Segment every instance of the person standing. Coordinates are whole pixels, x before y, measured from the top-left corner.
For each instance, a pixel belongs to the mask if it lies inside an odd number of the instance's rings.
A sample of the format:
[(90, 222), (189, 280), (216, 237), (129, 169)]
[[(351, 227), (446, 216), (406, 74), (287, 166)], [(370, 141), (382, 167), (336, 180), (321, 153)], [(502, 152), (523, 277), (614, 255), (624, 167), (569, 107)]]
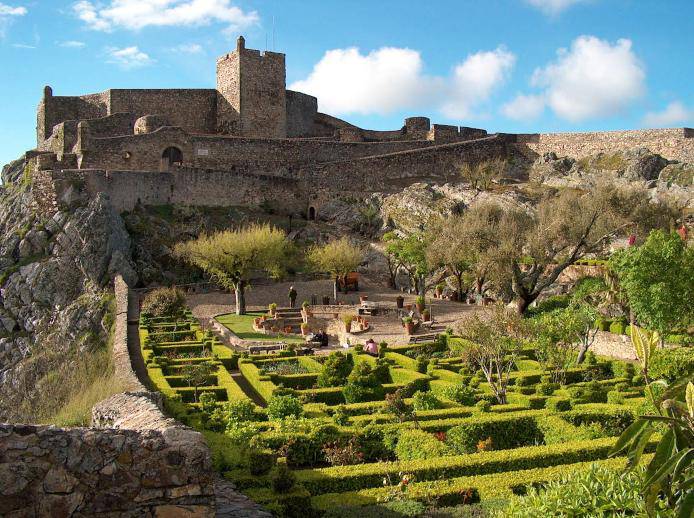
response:
[(297, 292), (294, 287), (295, 286), (291, 286), (289, 290), (289, 292), (288, 297), (289, 295), (290, 308), (295, 308), (296, 300), (297, 296)]

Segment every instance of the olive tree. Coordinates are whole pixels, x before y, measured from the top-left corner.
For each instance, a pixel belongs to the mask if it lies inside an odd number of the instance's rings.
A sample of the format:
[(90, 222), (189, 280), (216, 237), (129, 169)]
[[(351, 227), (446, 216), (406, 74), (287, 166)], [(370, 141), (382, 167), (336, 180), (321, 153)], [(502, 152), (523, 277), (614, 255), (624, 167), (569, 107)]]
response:
[(334, 278), (334, 298), (337, 299), (338, 287), (339, 279), (346, 281), (347, 275), (356, 269), (363, 260), (364, 252), (361, 247), (352, 243), (346, 236), (341, 238), (331, 241), (323, 245), (317, 245), (309, 249), (307, 256), (309, 262), (313, 270), (319, 272), (328, 272), (332, 274)]
[(587, 254), (602, 252), (613, 238), (640, 227), (660, 227), (668, 225), (673, 212), (667, 207), (658, 203), (652, 203), (643, 191), (636, 189), (619, 189), (610, 185), (602, 185), (587, 193), (567, 189), (544, 197), (534, 209), (518, 206), (503, 208), (501, 216), (480, 226), (480, 253), (490, 265), (490, 273), (500, 291), (509, 293), (515, 307), (520, 314), (545, 290), (554, 283), (565, 269)]
[(467, 278), (471, 276), (475, 265), (477, 254), (466, 238), (465, 226), (463, 217), (459, 215), (452, 215), (431, 227), (428, 232), (430, 234), (429, 245), (426, 250), (426, 259), (429, 264), (443, 266), (447, 273), (454, 278), (458, 299), (462, 301), (469, 288), (469, 283)]
[(460, 335), (469, 342), (463, 350), (463, 357), (468, 361), (479, 367), (483, 372), (499, 404), (507, 404), (506, 396), (510, 373), (513, 368), (522, 345), (522, 338), (528, 333), (525, 329), (526, 325), (522, 318), (514, 312), (511, 312), (500, 306), (496, 306), (489, 314), (476, 314), (457, 323), (457, 330)]
[(244, 228), (219, 232), (209, 235), (202, 235), (196, 239), (177, 244), (173, 253), (184, 261), (201, 269), (215, 282), (224, 288), (234, 290), (236, 298), (236, 314), (241, 315), (246, 314), (245, 291), (250, 284), (251, 275), (255, 272), (262, 271), (277, 279), (285, 272), (287, 263), (290, 259), (291, 245), (283, 231), (269, 225), (254, 224)]
[(430, 271), (430, 265), (427, 259), (427, 251), (429, 247), (428, 239), (428, 235), (423, 232), (414, 233), (404, 236), (399, 236), (392, 231), (383, 236), (386, 243), (386, 254), (395, 262), (406, 271), (414, 284), (418, 295), (425, 295), (426, 291), (426, 278)]

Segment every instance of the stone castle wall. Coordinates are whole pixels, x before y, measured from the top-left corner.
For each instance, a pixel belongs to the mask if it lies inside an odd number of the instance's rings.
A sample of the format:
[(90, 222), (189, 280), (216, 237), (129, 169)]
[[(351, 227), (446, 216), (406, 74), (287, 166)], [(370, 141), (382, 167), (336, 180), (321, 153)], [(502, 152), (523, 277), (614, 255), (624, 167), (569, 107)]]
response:
[(517, 148), (531, 159), (548, 152), (554, 152), (559, 156), (567, 156), (578, 158), (599, 152), (612, 153), (617, 150), (625, 150), (637, 147), (644, 147), (669, 159), (684, 162), (694, 163), (694, 130), (690, 128), (673, 128), (669, 129), (652, 129), (623, 131), (523, 134), (516, 136)]
[(302, 137), (310, 137), (316, 134), (315, 127), (315, 120), (317, 113), (317, 98), (303, 93), (287, 90), (286, 93), (286, 99), (287, 137), (291, 138)]

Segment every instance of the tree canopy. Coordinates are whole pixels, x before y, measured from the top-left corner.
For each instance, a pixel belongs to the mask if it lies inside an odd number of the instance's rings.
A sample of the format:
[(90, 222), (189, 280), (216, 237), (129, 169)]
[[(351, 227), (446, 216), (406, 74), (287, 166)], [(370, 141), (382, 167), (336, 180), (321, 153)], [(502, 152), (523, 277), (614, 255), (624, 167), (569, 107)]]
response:
[(685, 243), (677, 233), (657, 230), (650, 233), (643, 245), (628, 248), (615, 254), (610, 261), (610, 266), (617, 274), (620, 287), (626, 295), (630, 307), (639, 323), (649, 329), (656, 330), (663, 336), (677, 329), (685, 329), (694, 323), (694, 250)]
[(236, 312), (240, 315), (246, 313), (244, 293), (253, 272), (262, 271), (277, 279), (284, 273), (290, 256), (291, 245), (283, 231), (269, 225), (254, 224), (244, 228), (219, 232), (209, 235), (202, 235), (197, 239), (177, 244), (174, 251), (175, 255), (186, 262), (199, 268), (209, 275), (214, 282), (227, 289), (236, 290)]
[(355, 270), (363, 260), (364, 252), (361, 247), (353, 243), (346, 237), (331, 241), (323, 245), (317, 245), (309, 249), (307, 258), (313, 270), (319, 272), (328, 272), (333, 274), (335, 278), (335, 291), (334, 295), (337, 299), (337, 278), (344, 278), (351, 272)]

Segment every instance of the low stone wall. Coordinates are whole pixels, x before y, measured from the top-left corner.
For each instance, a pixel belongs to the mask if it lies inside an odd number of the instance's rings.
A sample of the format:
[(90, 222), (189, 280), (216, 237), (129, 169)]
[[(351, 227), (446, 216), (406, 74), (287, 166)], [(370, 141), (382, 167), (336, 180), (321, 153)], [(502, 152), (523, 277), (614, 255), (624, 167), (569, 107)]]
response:
[(106, 515), (111, 516), (214, 516), (214, 481), (207, 449), (171, 432), (76, 428), (68, 430), (42, 426), (0, 424), (0, 516), (26, 517), (35, 516), (57, 517)]

